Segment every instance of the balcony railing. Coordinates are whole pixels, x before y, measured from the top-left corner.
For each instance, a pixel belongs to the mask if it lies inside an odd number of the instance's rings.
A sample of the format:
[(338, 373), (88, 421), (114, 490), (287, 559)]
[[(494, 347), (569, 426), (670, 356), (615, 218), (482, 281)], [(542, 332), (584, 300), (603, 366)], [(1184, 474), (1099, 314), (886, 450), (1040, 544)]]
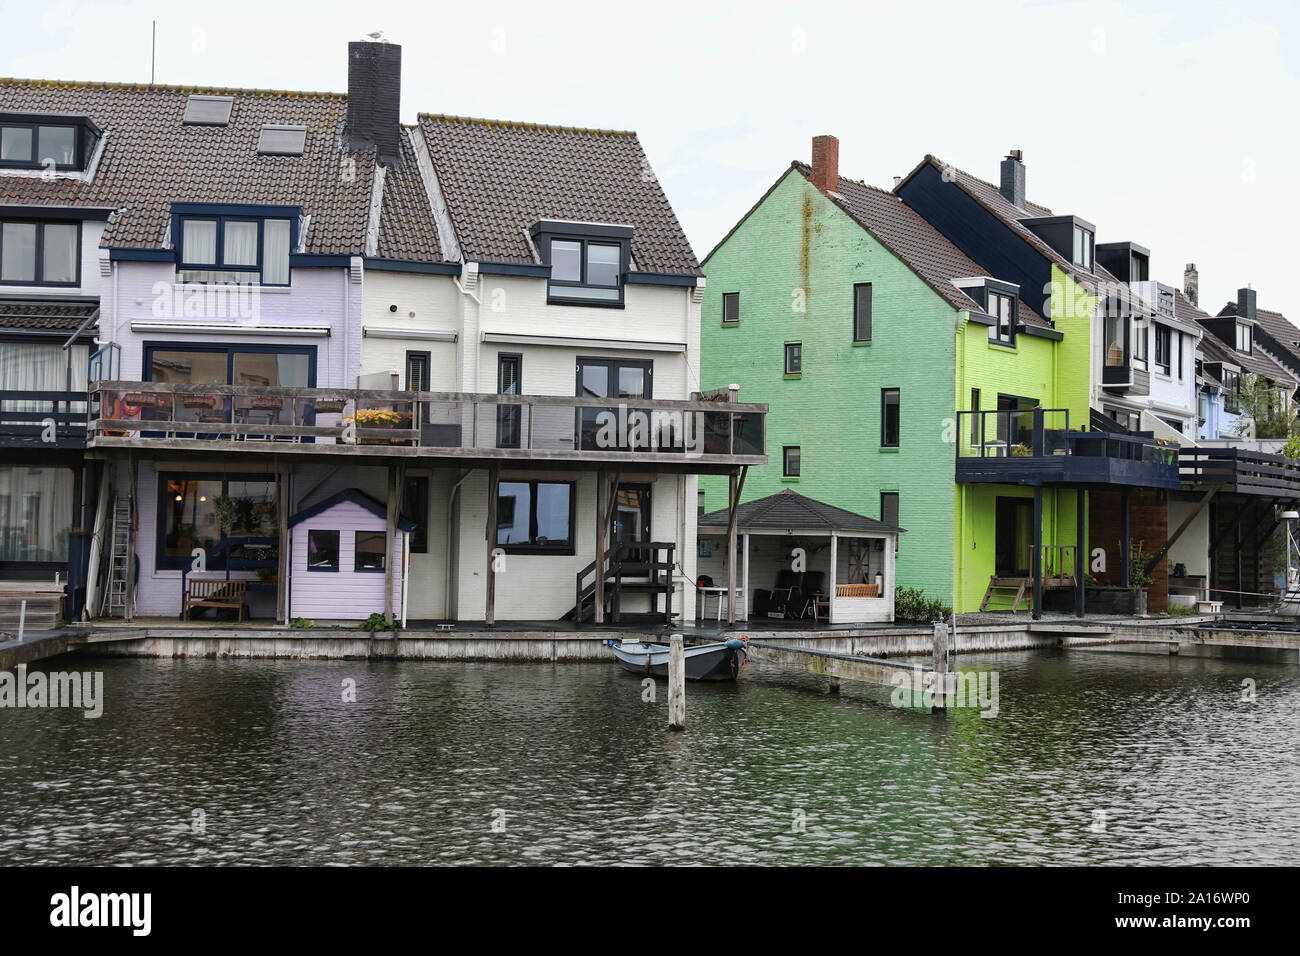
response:
[(1300, 499), (1300, 462), (1285, 456), (1237, 447), (1203, 446), (1183, 448), (1180, 453), (1180, 477), (1184, 483), (1195, 485), (1223, 485), (1238, 493), (1275, 496), (1280, 499)]
[(143, 447), (195, 443), (198, 448), (235, 444), (241, 449), (287, 451), (285, 444), (372, 446), (369, 450), (386, 456), (408, 454), (470, 458), (520, 458), (673, 460), (691, 457), (748, 464), (764, 464), (766, 405), (721, 402), (307, 388), (236, 385), (201, 385), (114, 381), (97, 383), (92, 387), (88, 443), (90, 447)]
[(0, 447), (79, 448), (84, 446), (86, 431), (87, 392), (65, 391), (0, 390)]
[(1068, 409), (1033, 408), (958, 413), (958, 481), (1015, 481), (1033, 483), (1113, 483), (1172, 488), (1178, 487), (1178, 446), (1164, 443), (1147, 433), (1124, 434), (1070, 429)]

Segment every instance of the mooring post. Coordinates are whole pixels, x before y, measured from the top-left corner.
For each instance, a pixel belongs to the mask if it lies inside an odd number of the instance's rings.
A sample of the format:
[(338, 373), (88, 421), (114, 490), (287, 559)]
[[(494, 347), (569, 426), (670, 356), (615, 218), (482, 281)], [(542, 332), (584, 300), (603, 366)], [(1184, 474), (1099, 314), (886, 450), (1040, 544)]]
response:
[(17, 639), (20, 643), (24, 640), (25, 620), (25, 614), (27, 601), (24, 598), (20, 603), (20, 609)]
[(949, 667), (948, 657), (949, 641), (949, 628), (945, 622), (939, 621), (934, 624), (932, 667), (934, 684), (933, 705), (932, 712), (944, 712), (947, 708), (947, 691)]
[(668, 700), (669, 730), (684, 731), (686, 723), (685, 666), (683, 634), (674, 634), (670, 636), (669, 647), (668, 675), (669, 691)]

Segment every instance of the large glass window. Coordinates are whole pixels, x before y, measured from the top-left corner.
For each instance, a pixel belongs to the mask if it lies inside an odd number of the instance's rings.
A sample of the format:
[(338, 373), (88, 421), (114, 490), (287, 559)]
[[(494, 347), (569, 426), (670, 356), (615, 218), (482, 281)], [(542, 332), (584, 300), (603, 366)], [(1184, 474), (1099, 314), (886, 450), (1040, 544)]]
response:
[(623, 243), (573, 238), (551, 238), (549, 244), (551, 273), (548, 293), (550, 300), (576, 304), (621, 305), (624, 247)]
[[(0, 389), (21, 392), (83, 392), (87, 389), (88, 344), (72, 344), (66, 353), (58, 342), (26, 341), (10, 342), (0, 341)], [(0, 411), (21, 412), (41, 412), (50, 410), (50, 405), (41, 399), (0, 401)], [(71, 411), (85, 411), (84, 402), (72, 403)]]
[[(150, 381), (181, 384), (225, 384), (273, 387), (313, 387), (315, 383), (315, 349), (311, 347), (276, 347), (257, 349), (248, 346), (206, 347), (157, 345), (146, 347), (146, 378)], [(253, 394), (232, 397), (209, 394), (191, 394), (177, 397), (174, 412), (169, 408), (149, 409), (145, 420), (229, 422), (232, 402), (236, 423), (279, 425), (295, 425), (295, 402), (282, 396)]]
[(157, 568), (181, 568), (191, 566), (194, 548), (203, 548), (206, 554), (205, 561), (207, 569), (225, 569), (231, 549), (239, 549), (241, 539), (278, 537), (278, 516), (275, 480), (273, 476), (160, 473), (159, 478)]
[(1123, 367), (1126, 363), (1126, 354), (1124, 336), (1126, 318), (1119, 314), (1113, 314), (1109, 308), (1103, 320), (1104, 330), (1103, 340), (1104, 354), (1104, 364), (1108, 367)]
[(65, 468), (22, 466), (0, 466), (0, 565), (11, 561), (23, 566), (41, 563), (66, 563), (68, 556), (68, 536), (72, 523), (74, 507), (74, 480), (72, 470)]
[(509, 553), (543, 553), (574, 554), (574, 532), (573, 528), (575, 485), (568, 482), (504, 481), (499, 484), (497, 508), (497, 545)]
[(1073, 230), (1073, 264), (1091, 271), (1093, 264), (1093, 247), (1094, 239), (1093, 232), (1076, 225)]
[(319, 572), (337, 572), (340, 568), (340, 532), (336, 530), (313, 529), (308, 531), (307, 548), (307, 570)]
[(77, 285), (79, 277), (80, 228), (78, 223), (54, 222), (19, 222), (7, 221), (0, 224), (0, 282), (14, 284), (53, 285), (68, 286)]
[(182, 216), (178, 218), (179, 257), (179, 273), (182, 281), (200, 283), (260, 283), (266, 285), (289, 285), (292, 224), (290, 219), (211, 215), (207, 216)]
[[(652, 361), (585, 358), (581, 357), (577, 361), (577, 396), (587, 398), (652, 399)], [(585, 450), (598, 448), (602, 411), (618, 415), (618, 408), (578, 408), (579, 448)]]

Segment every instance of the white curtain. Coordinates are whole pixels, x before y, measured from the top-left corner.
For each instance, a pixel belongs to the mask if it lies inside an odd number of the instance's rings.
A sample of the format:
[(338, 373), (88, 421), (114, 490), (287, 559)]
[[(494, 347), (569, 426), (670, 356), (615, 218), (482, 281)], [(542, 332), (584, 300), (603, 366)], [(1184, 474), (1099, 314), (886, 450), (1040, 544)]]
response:
[(13, 466), (0, 466), (0, 561), (39, 562), (63, 562), (67, 560), (68, 533), (71, 526), (74, 484), (72, 470), (64, 468)]
[(182, 253), (185, 262), (191, 264), (216, 264), (216, 222), (208, 220), (185, 220), (183, 224), (183, 246)]
[[(88, 345), (75, 344), (66, 352), (57, 344), (0, 342), (0, 391), (85, 391), (87, 387), (89, 352)], [(37, 400), (11, 400), (0, 403), (0, 411), (40, 412), (52, 410), (48, 404)], [(70, 411), (85, 412), (85, 403), (79, 402), (70, 404)], [(71, 382), (69, 388), (68, 369), (69, 357), (71, 361)]]
[(227, 266), (251, 266), (257, 264), (257, 222), (226, 221), (224, 230), (223, 263)]
[(290, 224), (288, 220), (267, 219), (264, 223), (263, 275), (262, 282), (269, 284), (287, 284), (289, 280)]

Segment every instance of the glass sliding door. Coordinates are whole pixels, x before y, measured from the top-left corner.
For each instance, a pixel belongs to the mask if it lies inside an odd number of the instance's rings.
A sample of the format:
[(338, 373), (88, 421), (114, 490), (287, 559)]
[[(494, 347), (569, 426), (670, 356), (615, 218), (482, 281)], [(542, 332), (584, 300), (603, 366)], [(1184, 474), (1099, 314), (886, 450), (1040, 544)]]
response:
[[(607, 407), (580, 408), (577, 415), (578, 449), (591, 450), (604, 447), (631, 450), (635, 427), (632, 414), (639, 410), (625, 400), (652, 398), (653, 362), (627, 359), (601, 359), (580, 357), (577, 361), (577, 396), (587, 398), (612, 398), (620, 400), (618, 404)], [(602, 436), (602, 423), (611, 422), (618, 427), (614, 435), (607, 428)], [(650, 422), (646, 422), (644, 428), (648, 438)]]

